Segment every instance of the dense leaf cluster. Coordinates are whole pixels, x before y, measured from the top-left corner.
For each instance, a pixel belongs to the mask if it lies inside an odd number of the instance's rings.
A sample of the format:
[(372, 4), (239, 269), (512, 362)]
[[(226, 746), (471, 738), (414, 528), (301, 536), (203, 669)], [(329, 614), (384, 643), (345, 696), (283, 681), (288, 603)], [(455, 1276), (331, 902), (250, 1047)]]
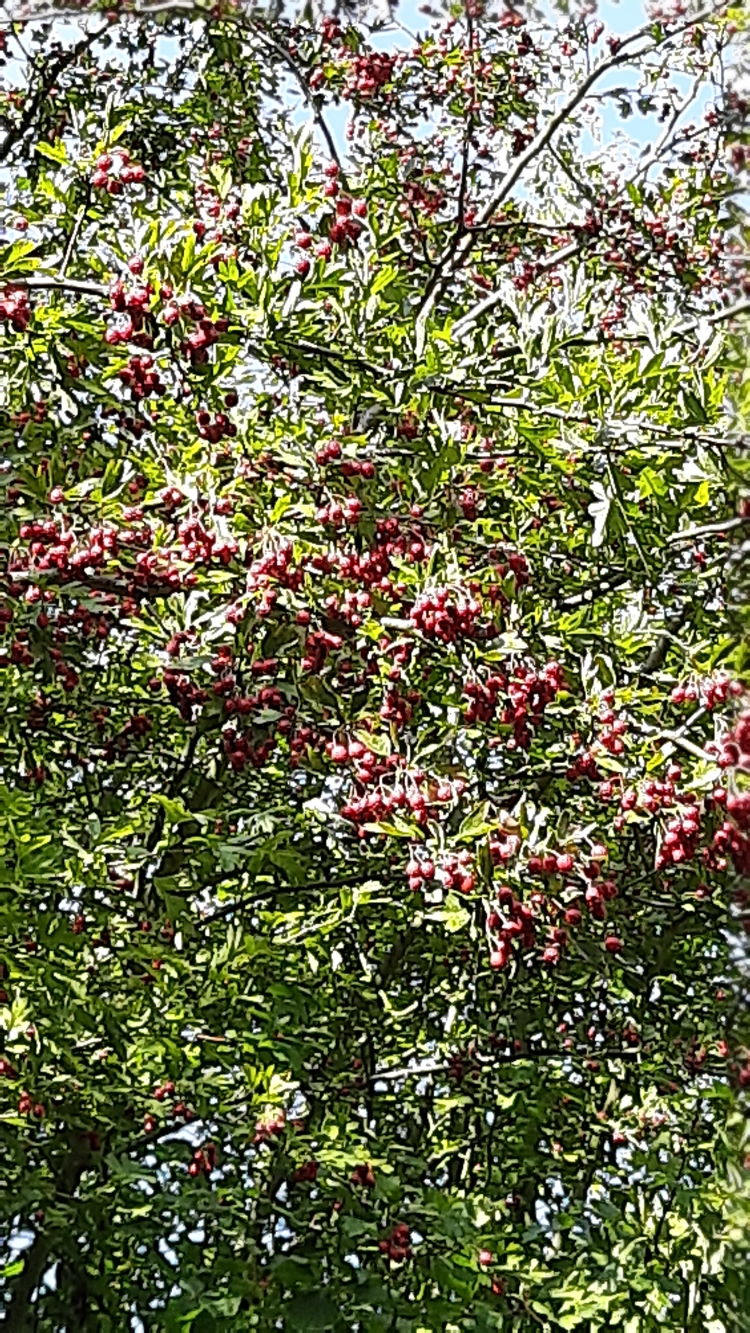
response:
[[(6, 31), (2, 160), (0, 573), (0, 1125), (5, 1169), (3, 1294), (8, 1329), (553, 1330), (748, 1329), (743, 1240), (747, 1211), (743, 1102), (750, 1072), (743, 1021), (744, 921), (750, 854), (750, 731), (741, 606), (747, 380), (741, 353), (744, 105), (724, 80), (738, 54), (733, 26), (719, 10), (659, 13), (630, 36), (608, 34), (593, 17), (559, 21), (476, 6), (414, 35), (338, 15), (304, 23), (176, 2), (58, 19), (29, 13)], [(647, 131), (639, 147), (619, 127), (634, 116)]]

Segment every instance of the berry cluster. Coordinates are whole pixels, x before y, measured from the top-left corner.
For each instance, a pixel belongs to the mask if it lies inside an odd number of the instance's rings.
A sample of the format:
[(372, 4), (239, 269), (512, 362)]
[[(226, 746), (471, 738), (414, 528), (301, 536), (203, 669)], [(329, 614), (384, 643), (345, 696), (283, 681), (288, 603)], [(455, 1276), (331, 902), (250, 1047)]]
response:
[(145, 172), (142, 164), (132, 162), (128, 150), (117, 148), (110, 152), (106, 152), (97, 159), (91, 179), (92, 186), (96, 189), (100, 189), (113, 196), (121, 194), (125, 185), (141, 183), (145, 178)]
[(744, 826), (741, 821), (745, 818), (746, 808), (744, 801), (742, 806), (732, 812), (734, 818), (725, 820), (715, 832), (710, 847), (704, 850), (704, 860), (708, 867), (718, 870), (725, 870), (727, 866), (726, 853), (730, 857), (737, 873), (743, 877), (750, 876), (750, 836), (743, 830)]
[(400, 529), (399, 521), (394, 518), (377, 520), (374, 545), (364, 551), (348, 550), (335, 553), (333, 560), (342, 579), (369, 588), (376, 588), (385, 596), (396, 598), (403, 595), (402, 585), (394, 586), (390, 577), (394, 568), (394, 559), (401, 559), (410, 564), (420, 564), (429, 557), (430, 550), (421, 536)]
[(564, 672), (559, 662), (551, 660), (539, 672), (536, 667), (525, 664), (518, 665), (508, 685), (509, 706), (502, 715), (503, 725), (512, 725), (514, 733), (513, 740), (517, 747), (527, 749), (531, 740), (531, 725), (540, 724), (547, 707), (566, 687)]
[(401, 694), (392, 686), (385, 691), (383, 703), (379, 711), (380, 718), (385, 722), (390, 723), (398, 730), (403, 730), (412, 719), (414, 707), (421, 699), (420, 693), (415, 690), (408, 691), (406, 695)]
[(489, 964), (494, 969), (503, 969), (511, 959), (513, 942), (517, 940), (522, 948), (529, 949), (533, 947), (536, 939), (533, 910), (531, 906), (518, 900), (509, 886), (501, 886), (497, 892), (497, 901), (499, 909), (493, 908), (487, 914), (487, 928), (490, 941)]
[[(620, 796), (620, 807), (624, 812), (638, 810), (648, 813), (654, 813), (661, 809), (673, 807), (678, 800), (694, 799), (690, 796), (678, 796), (675, 784), (682, 778), (682, 770), (679, 765), (670, 765), (664, 780), (654, 779), (645, 779), (639, 786), (624, 789)], [(602, 783), (599, 789), (599, 798), (605, 801), (612, 799), (615, 793), (615, 780), (611, 779)]]
[(261, 768), (267, 763), (276, 746), (276, 740), (273, 736), (257, 743), (248, 735), (228, 727), (222, 734), (222, 740), (224, 752), (231, 769), (235, 772), (241, 772), (249, 766), (255, 768)]
[[(317, 464), (323, 466), (330, 462), (338, 461), (342, 456), (342, 451), (340, 443), (334, 439), (323, 443), (316, 451), (314, 456)], [(313, 238), (304, 232), (302, 235), (311, 242)], [(302, 244), (298, 236), (296, 239), (298, 244)]]
[(362, 589), (355, 591), (347, 589), (341, 598), (335, 594), (331, 594), (326, 597), (323, 604), (326, 612), (330, 615), (338, 616), (354, 628), (360, 627), (363, 622), (362, 612), (371, 606), (372, 600), (370, 593)]
[(345, 195), (337, 199), (335, 207), (335, 217), (330, 223), (328, 229), (328, 237), (332, 243), (341, 247), (345, 247), (355, 244), (363, 229), (363, 224), (361, 220), (367, 216), (367, 203), (363, 200), (355, 201)]
[(598, 720), (600, 728), (596, 743), (609, 753), (615, 755), (620, 755), (624, 753), (625, 747), (623, 737), (628, 732), (628, 724), (625, 719), (618, 717), (614, 709), (607, 708), (600, 715)]
[(356, 739), (352, 741), (329, 741), (326, 745), (326, 752), (334, 763), (339, 764), (356, 763), (364, 771), (357, 776), (365, 783), (371, 781), (374, 775), (373, 771), (378, 765), (378, 756), (360, 741)]
[(323, 526), (338, 528), (344, 525), (350, 527), (356, 527), (360, 519), (363, 508), (362, 501), (355, 495), (350, 495), (342, 503), (334, 500), (316, 510), (316, 519)]
[(291, 1179), (292, 1183), (314, 1182), (317, 1178), (319, 1170), (319, 1164), (314, 1160), (309, 1160), (304, 1163), (292, 1173)]
[(599, 783), (602, 779), (602, 774), (592, 753), (588, 750), (584, 750), (581, 754), (576, 756), (566, 772), (566, 776), (569, 781), (575, 781), (581, 778), (586, 778), (593, 783)]
[(453, 644), (476, 633), (478, 619), (483, 608), (476, 599), (465, 596), (462, 592), (443, 587), (421, 593), (416, 600), (410, 612), (410, 622), (428, 638), (436, 639), (446, 644)]
[(733, 729), (724, 737), (718, 761), (719, 765), (724, 768), (738, 768), (745, 772), (750, 772), (750, 711), (745, 711), (740, 716)]
[(39, 1120), (44, 1119), (46, 1112), (46, 1108), (42, 1103), (34, 1102), (33, 1098), (27, 1093), (23, 1092), (19, 1098), (18, 1103), (18, 1115), (30, 1115)]
[(154, 366), (153, 358), (149, 355), (138, 357), (131, 357), (126, 365), (117, 373), (120, 380), (129, 388), (134, 399), (139, 400), (153, 395), (160, 396), (166, 392), (166, 387)]
[(686, 703), (693, 704), (700, 702), (701, 706), (710, 711), (732, 698), (740, 696), (744, 690), (741, 682), (729, 676), (721, 675), (709, 679), (690, 681), (676, 686), (672, 691), (670, 697), (672, 702), (678, 705)]
[(342, 636), (323, 630), (313, 630), (306, 637), (304, 647), (305, 651), (300, 663), (302, 673), (320, 671), (331, 652), (342, 648), (343, 642)]
[[(591, 883), (586, 887), (584, 898), (586, 906), (592, 918), (603, 922), (607, 916), (607, 902), (617, 897), (618, 890), (615, 881), (608, 879)], [(572, 914), (578, 912), (578, 908), (572, 907), (565, 912), (565, 919), (567, 924), (575, 925), (579, 923), (580, 915), (575, 920)]]
[(398, 1223), (393, 1226), (388, 1236), (378, 1241), (378, 1247), (381, 1253), (387, 1256), (390, 1261), (396, 1263), (401, 1262), (411, 1257), (412, 1253), (410, 1228), (404, 1223)]
[(281, 586), (295, 591), (299, 589), (303, 580), (303, 570), (294, 565), (293, 549), (290, 542), (283, 542), (276, 548), (253, 562), (248, 569), (247, 586), (249, 590), (260, 590), (273, 591), (269, 586), (273, 581)]
[[(230, 193), (225, 200), (219, 198), (212, 186), (203, 181), (198, 181), (195, 190), (195, 209), (199, 215), (193, 223), (193, 232), (198, 239), (213, 247), (213, 252), (208, 255), (207, 261), (214, 268), (229, 259), (237, 257), (237, 247), (223, 244), (237, 232), (234, 225), (240, 217), (241, 211), (240, 199)], [(219, 127), (215, 126), (207, 132), (210, 137), (216, 137)], [(231, 235), (227, 238), (227, 226)]]
[(528, 859), (527, 868), (529, 874), (546, 876), (557, 875), (566, 875), (573, 871), (575, 864), (575, 856), (569, 852), (563, 853), (547, 853), (541, 856), (533, 855)]
[(531, 741), (533, 727), (540, 723), (547, 707), (566, 686), (562, 666), (554, 661), (545, 665), (540, 671), (531, 664), (518, 664), (509, 675), (498, 669), (483, 682), (479, 680), (469, 681), (464, 688), (464, 696), (471, 700), (464, 713), (466, 722), (489, 722), (497, 716), (500, 696), (505, 695), (506, 699), (499, 714), (499, 721), (503, 726), (512, 728), (514, 734), (507, 744), (512, 748), (527, 749)]
[(343, 95), (347, 100), (368, 101), (387, 85), (391, 79), (399, 59), (398, 55), (390, 55), (384, 52), (370, 52), (353, 58), (349, 63)]
[(224, 437), (233, 438), (237, 433), (237, 428), (224, 412), (219, 412), (214, 415), (213, 419), (207, 410), (198, 411), (196, 418), (199, 436), (211, 443), (219, 443)]
[(490, 835), (488, 846), (491, 860), (494, 865), (506, 864), (518, 855), (521, 845), (521, 839), (518, 834), (510, 833), (500, 830)]
[(160, 1102), (164, 1101), (167, 1097), (172, 1097), (175, 1092), (175, 1083), (171, 1080), (166, 1080), (163, 1084), (157, 1085), (153, 1092), (154, 1099)]
[(24, 332), (29, 324), (31, 316), (28, 293), (25, 289), (6, 286), (0, 301), (0, 321), (8, 321), (15, 332)]
[(237, 554), (239, 545), (233, 540), (220, 540), (216, 534), (208, 531), (198, 518), (190, 518), (179, 524), (177, 535), (182, 544), (179, 553), (179, 558), (187, 562), (207, 565), (215, 561), (224, 566), (230, 564)]
[(491, 676), (484, 682), (479, 680), (468, 681), (464, 687), (463, 695), (471, 701), (466, 708), (464, 714), (464, 720), (470, 724), (477, 722), (490, 722), (496, 715), (498, 696), (507, 689), (507, 678), (499, 673)]
[(363, 1163), (356, 1166), (352, 1172), (350, 1178), (350, 1182), (354, 1185), (369, 1189), (374, 1188), (376, 1181), (375, 1175), (371, 1166), (369, 1163)]
[(364, 459), (345, 459), (341, 464), (340, 471), (342, 475), (348, 477), (359, 476), (366, 480), (371, 480), (375, 477), (376, 471), (375, 465), (372, 460)]
[(417, 891), (437, 880), (447, 890), (456, 890), (466, 893), (472, 892), (476, 885), (476, 875), (472, 868), (473, 860), (472, 852), (464, 849), (456, 853), (445, 853), (436, 861), (419, 849), (410, 859), (406, 867), (406, 872), (410, 889)]
[(202, 1176), (209, 1177), (216, 1165), (216, 1146), (210, 1141), (202, 1147), (194, 1151), (193, 1158), (188, 1168), (188, 1173), (194, 1177)]
[[(462, 780), (457, 780), (453, 783), (430, 781), (422, 770), (416, 770), (409, 775), (412, 785), (408, 789), (399, 784), (390, 791), (382, 789), (350, 800), (341, 808), (340, 815), (358, 825), (381, 822), (399, 811), (404, 811), (414, 823), (422, 827), (426, 826), (430, 818), (430, 805), (440, 805), (451, 801), (464, 790)], [(378, 766), (360, 767), (355, 770), (355, 778), (362, 784), (381, 778), (388, 771), (403, 765), (404, 761), (397, 755), (392, 755)], [(358, 833), (360, 837), (366, 836), (367, 830), (359, 826)], [(421, 787), (428, 785), (428, 795), (423, 794)], [(426, 877), (431, 879), (434, 867)]]

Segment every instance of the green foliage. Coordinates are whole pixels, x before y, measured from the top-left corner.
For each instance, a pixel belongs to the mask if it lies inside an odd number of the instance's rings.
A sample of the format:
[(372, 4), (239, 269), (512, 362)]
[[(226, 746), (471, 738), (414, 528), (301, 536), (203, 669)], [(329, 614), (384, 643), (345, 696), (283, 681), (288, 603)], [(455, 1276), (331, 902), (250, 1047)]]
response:
[[(69, 38), (44, 21), (16, 23), (3, 40), (27, 84), (4, 111), (0, 425), (0, 707), (0, 1127), (5, 1169), (2, 1293), (9, 1330), (510, 1330), (747, 1330), (747, 1097), (750, 1069), (743, 1015), (750, 736), (739, 568), (747, 503), (747, 385), (733, 284), (743, 227), (735, 176), (744, 161), (742, 106), (722, 86), (731, 35), (724, 20), (660, 21), (620, 48), (578, 17), (558, 31), (541, 18), (467, 13), (406, 42), (358, 23), (268, 23), (243, 11), (157, 6), (151, 15), (82, 13)], [(653, 152), (590, 144), (611, 70), (621, 117), (652, 116)], [(685, 77), (698, 99), (689, 128), (677, 113)]]

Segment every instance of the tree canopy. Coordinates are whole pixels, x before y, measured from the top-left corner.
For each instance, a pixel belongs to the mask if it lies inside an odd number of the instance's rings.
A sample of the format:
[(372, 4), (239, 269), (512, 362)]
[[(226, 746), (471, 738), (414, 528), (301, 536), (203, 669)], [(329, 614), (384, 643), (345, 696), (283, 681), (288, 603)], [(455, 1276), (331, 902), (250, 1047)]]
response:
[(668, 2), (630, 33), (611, 31), (591, 8), (551, 13), (468, 0), (449, 14), (355, 14), (270, 15), (235, 3), (114, 3), (110, 9), (18, 9), (0, 37), (3, 56), (0, 444), (0, 1118), (5, 1326), (11, 1330), (509, 1330), (748, 1330), (746, 913), (750, 864), (750, 718), (740, 568), (748, 498), (743, 182), (747, 137), (738, 12)]

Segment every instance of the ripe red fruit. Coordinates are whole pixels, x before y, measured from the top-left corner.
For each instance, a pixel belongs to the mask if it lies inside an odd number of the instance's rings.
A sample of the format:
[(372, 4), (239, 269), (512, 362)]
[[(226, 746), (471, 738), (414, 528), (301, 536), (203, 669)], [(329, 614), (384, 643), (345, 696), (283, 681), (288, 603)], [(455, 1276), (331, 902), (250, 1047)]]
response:
[(489, 958), (490, 967), (494, 969), (501, 969), (506, 966), (509, 956), (507, 948), (501, 946), (491, 952)]
[(605, 949), (612, 954), (617, 954), (624, 948), (623, 943), (621, 939), (614, 935), (609, 935), (605, 938), (604, 945)]
[(353, 1171), (350, 1178), (352, 1184), (358, 1185), (367, 1188), (373, 1188), (375, 1184), (375, 1175), (369, 1163), (365, 1163), (357, 1166)]

